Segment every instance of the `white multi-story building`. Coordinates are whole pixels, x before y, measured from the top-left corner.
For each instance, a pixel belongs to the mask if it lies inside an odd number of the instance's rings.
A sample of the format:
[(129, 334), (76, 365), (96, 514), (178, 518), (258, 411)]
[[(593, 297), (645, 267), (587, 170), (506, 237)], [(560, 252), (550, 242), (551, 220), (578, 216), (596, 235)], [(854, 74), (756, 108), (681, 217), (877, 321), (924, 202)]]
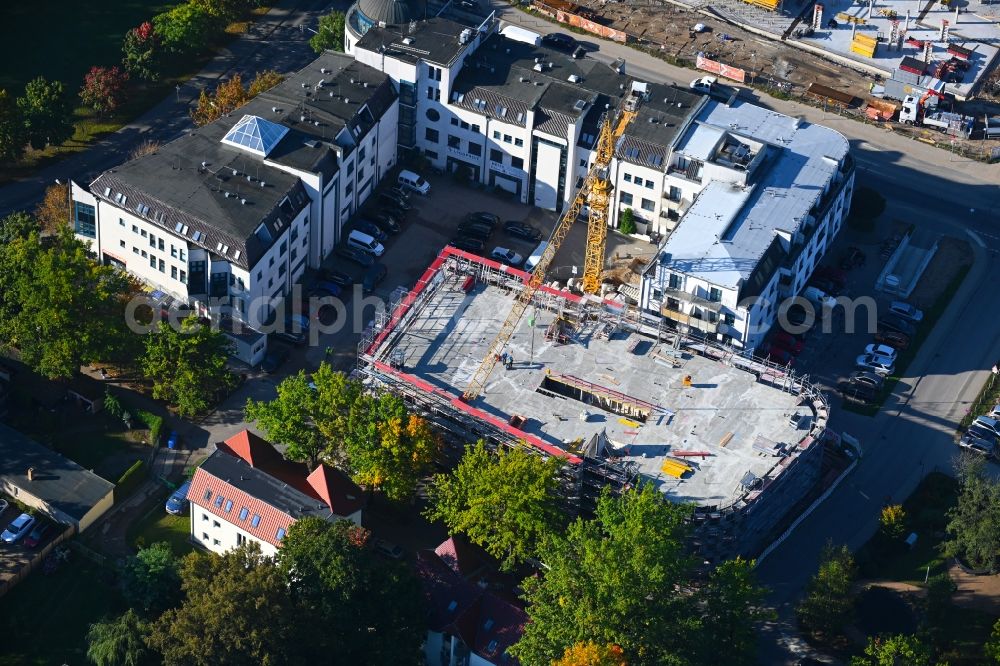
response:
[(639, 304), (677, 324), (747, 349), (756, 348), (774, 323), (781, 300), (800, 294), (848, 215), (854, 183), (854, 166), (847, 139), (836, 131), (746, 103), (709, 101), (682, 135), (666, 163), (665, 205), (682, 216), (643, 275)]
[(256, 542), (264, 555), (274, 555), (291, 525), (303, 517), (312, 516), (331, 521), (348, 520), (361, 526), (364, 493), (343, 473), (322, 463), (310, 473), (304, 464), (287, 461), (266, 441), (245, 430), (225, 441), (196, 471), (187, 496), (190, 503), (190, 534), (192, 542), (220, 554), (250, 542)]
[(74, 184), (75, 231), (103, 261), (121, 266), (151, 286), (187, 304), (254, 323), (268, 318), (269, 300), (286, 296), (308, 267), (317, 267), (341, 238), (343, 226), (397, 161), (398, 100), (389, 77), (344, 55), (330, 52), (236, 111), (136, 159), (101, 174), (88, 188)]

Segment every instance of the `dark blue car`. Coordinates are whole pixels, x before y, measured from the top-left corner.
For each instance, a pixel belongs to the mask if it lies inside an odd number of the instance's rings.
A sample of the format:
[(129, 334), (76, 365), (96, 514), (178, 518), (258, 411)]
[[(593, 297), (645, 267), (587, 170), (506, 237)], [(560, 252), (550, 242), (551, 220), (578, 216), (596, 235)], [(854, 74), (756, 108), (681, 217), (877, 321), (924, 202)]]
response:
[(187, 498), (187, 494), (191, 486), (191, 482), (187, 481), (175, 490), (170, 496), (166, 502), (165, 507), (166, 512), (175, 515), (182, 515), (186, 513), (189, 502)]

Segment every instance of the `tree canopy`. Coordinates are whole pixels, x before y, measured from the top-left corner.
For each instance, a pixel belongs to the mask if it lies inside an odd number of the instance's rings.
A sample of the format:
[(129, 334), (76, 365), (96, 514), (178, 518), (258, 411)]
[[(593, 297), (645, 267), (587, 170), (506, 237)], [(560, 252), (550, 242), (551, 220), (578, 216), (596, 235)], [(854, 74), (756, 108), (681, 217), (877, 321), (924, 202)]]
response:
[(722, 563), (712, 571), (706, 584), (700, 588), (697, 597), (698, 605), (702, 612), (702, 637), (699, 642), (700, 662), (706, 664), (727, 664), (731, 666), (749, 666), (755, 663), (757, 638), (755, 625), (774, 616), (773, 612), (763, 606), (767, 590), (757, 584), (753, 569), (753, 561), (737, 558)]
[(316, 53), (321, 53), (325, 50), (331, 50), (340, 52), (344, 51), (345, 22), (346, 18), (344, 12), (335, 11), (320, 18), (316, 33), (310, 38), (309, 43)]
[(153, 657), (153, 652), (146, 647), (146, 637), (148, 626), (133, 609), (129, 609), (119, 617), (104, 620), (90, 625), (87, 635), (87, 659), (98, 666), (144, 666), (159, 663)]
[(91, 107), (103, 115), (116, 112), (124, 103), (127, 95), (128, 72), (116, 66), (110, 67), (103, 67), (93, 66), (85, 76), (83, 85), (80, 91), (80, 98), (83, 104)]
[(152, 21), (155, 33), (159, 35), (164, 47), (180, 55), (188, 55), (202, 52), (209, 46), (212, 38), (221, 27), (219, 18), (213, 15), (203, 6), (188, 2), (180, 4), (165, 12), (155, 16)]
[(536, 555), (541, 540), (559, 529), (562, 519), (558, 473), (562, 463), (560, 459), (553, 457), (546, 460), (526, 450), (499, 448), (496, 453), (489, 452), (482, 440), (466, 451), (459, 465), (451, 473), (437, 475), (429, 492), (428, 519), (443, 521), (451, 533), (462, 533), (510, 568)]
[(30, 215), (26, 213), (18, 211), (10, 214), (0, 220), (0, 245), (7, 245), (15, 239), (26, 239), (30, 237), (32, 233), (36, 233), (40, 230), (38, 221)]
[(162, 41), (152, 22), (146, 21), (127, 32), (123, 42), (123, 57), (122, 64), (128, 73), (137, 78), (149, 81), (155, 81), (159, 79), (162, 73), (163, 61), (163, 50)]
[(606, 491), (598, 501), (594, 520), (577, 519), (564, 533), (548, 537), (541, 546), (539, 556), (545, 567), (540, 576), (523, 581), (530, 620), (521, 639), (510, 651), (524, 663), (539, 664), (559, 659), (568, 647), (586, 641), (621, 646), (628, 663), (682, 664), (686, 655), (694, 654), (699, 626), (694, 597), (681, 591), (691, 583), (692, 563), (683, 546), (691, 507), (669, 502), (649, 484), (614, 498)]
[(946, 529), (951, 538), (945, 545), (946, 555), (960, 557), (974, 568), (997, 572), (1000, 568), (1000, 483), (986, 475), (980, 461), (967, 464), (960, 474), (960, 486), (957, 505), (949, 510), (948, 516), (950, 520)]
[(203, 89), (200, 94), (197, 106), (191, 112), (191, 118), (195, 125), (200, 126), (207, 124), (245, 104), (262, 92), (271, 88), (281, 82), (285, 78), (272, 69), (257, 73), (252, 82), (245, 88), (240, 74), (236, 74), (228, 80), (221, 82), (211, 94)]
[(230, 343), (221, 331), (200, 323), (194, 314), (181, 322), (180, 329), (164, 324), (160, 325), (146, 337), (145, 351), (140, 360), (142, 374), (153, 383), (153, 397), (163, 399), (175, 405), (180, 415), (188, 417), (205, 412), (220, 392), (233, 386), (234, 378), (227, 366)]
[(288, 459), (305, 462), (311, 471), (328, 455), (331, 442), (322, 436), (316, 424), (316, 415), (318, 411), (319, 395), (309, 385), (309, 379), (301, 369), (298, 374), (287, 377), (277, 387), (277, 397), (268, 402), (248, 399), (245, 409), (246, 420), (256, 423), (270, 441), (286, 446), (285, 455)]
[(40, 76), (27, 83), (23, 96), (17, 99), (17, 104), (25, 129), (26, 137), (32, 148), (41, 149), (49, 145), (59, 145), (73, 136), (74, 129), (72, 122), (73, 106), (62, 83), (58, 81), (49, 81)]
[(19, 111), (15, 103), (6, 90), (0, 88), (0, 159), (11, 161), (16, 161), (23, 155), (26, 142), (24, 127)]
[(835, 547), (828, 544), (821, 553), (819, 569), (807, 585), (805, 597), (800, 604), (797, 611), (800, 624), (809, 632), (828, 638), (840, 634), (853, 618), (854, 596), (851, 588), (857, 574), (857, 570), (853, 556), (846, 546)]
[(137, 554), (128, 558), (122, 572), (122, 587), (125, 596), (133, 607), (137, 607), (148, 613), (158, 613), (172, 606), (179, 601), (180, 586), (179, 565), (169, 544), (160, 542), (139, 550)]
[(890, 636), (869, 637), (863, 656), (856, 656), (851, 659), (850, 666), (932, 666), (936, 663), (932, 657), (932, 650), (917, 636), (899, 634)]
[(43, 199), (35, 209), (34, 216), (41, 231), (46, 234), (54, 234), (61, 228), (69, 225), (72, 218), (72, 210), (70, 202), (70, 184), (54, 184), (47, 187)]
[(552, 666), (627, 666), (622, 649), (616, 645), (599, 645), (591, 641), (577, 643), (567, 648), (561, 658), (552, 662)]

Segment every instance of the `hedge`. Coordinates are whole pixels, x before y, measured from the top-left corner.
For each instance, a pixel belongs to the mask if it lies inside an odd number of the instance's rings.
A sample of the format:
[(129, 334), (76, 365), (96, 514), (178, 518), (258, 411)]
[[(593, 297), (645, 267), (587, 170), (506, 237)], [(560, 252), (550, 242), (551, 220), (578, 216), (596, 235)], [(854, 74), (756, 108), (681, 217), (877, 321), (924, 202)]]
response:
[(144, 480), (145, 476), (141, 472), (145, 464), (144, 460), (137, 460), (132, 466), (125, 471), (119, 479), (114, 489), (114, 503), (116, 504), (123, 500), (132, 494)]
[(159, 446), (160, 438), (163, 425), (163, 418), (146, 411), (139, 410), (137, 416), (150, 429), (149, 444), (155, 448)]

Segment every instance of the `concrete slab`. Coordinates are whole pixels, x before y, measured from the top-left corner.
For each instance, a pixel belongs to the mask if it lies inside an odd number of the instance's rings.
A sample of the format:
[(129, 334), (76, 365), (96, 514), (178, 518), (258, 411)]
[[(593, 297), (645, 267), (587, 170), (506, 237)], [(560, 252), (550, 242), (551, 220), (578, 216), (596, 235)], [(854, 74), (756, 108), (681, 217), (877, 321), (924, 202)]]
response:
[[(564, 328), (564, 344), (546, 334), (559, 318), (556, 312), (539, 308), (523, 317), (506, 350), (514, 357), (510, 369), (498, 364), (484, 390), (472, 406), (508, 423), (513, 416), (525, 419), (518, 429), (568, 451), (575, 451), (595, 436), (606, 437), (606, 454), (613, 459), (632, 461), (672, 499), (704, 505), (724, 505), (744, 492), (741, 480), (761, 478), (783, 459), (781, 449), (792, 450), (808, 433), (813, 411), (807, 406), (798, 407), (799, 397), (757, 381), (753, 374), (700, 356), (683, 353), (653, 339), (621, 331), (606, 338), (601, 323), (592, 321), (578, 330)], [(512, 305), (512, 294), (497, 287), (479, 284), (469, 295), (457, 289), (439, 289), (397, 336), (392, 348), (403, 355), (403, 371), (453, 395), (463, 392)], [(683, 460), (690, 469), (677, 478), (663, 471), (665, 461)], [(763, 453), (760, 442), (776, 444), (773, 451)], [(704, 457), (686, 456), (687, 451), (707, 453)], [(790, 422), (794, 413), (803, 417), (797, 425)], [(691, 387), (684, 386), (684, 377), (691, 377)]]

